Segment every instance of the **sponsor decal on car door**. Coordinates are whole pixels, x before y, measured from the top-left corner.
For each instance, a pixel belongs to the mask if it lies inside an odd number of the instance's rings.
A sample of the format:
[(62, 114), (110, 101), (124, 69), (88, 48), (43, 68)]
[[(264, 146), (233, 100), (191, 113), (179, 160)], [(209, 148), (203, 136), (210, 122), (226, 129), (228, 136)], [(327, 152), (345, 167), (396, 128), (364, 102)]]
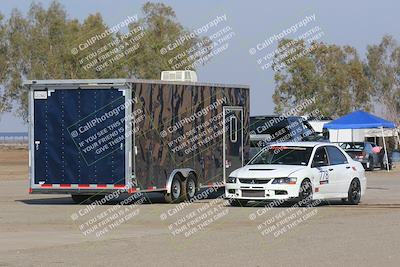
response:
[(314, 155), (312, 164), (312, 168), (314, 175), (315, 178), (314, 183), (315, 190), (321, 194), (328, 194), (330, 191), (332, 175), (331, 171), (329, 171), (330, 165), (329, 167), (329, 162), (328, 157), (326, 151), (324, 147), (318, 147)]

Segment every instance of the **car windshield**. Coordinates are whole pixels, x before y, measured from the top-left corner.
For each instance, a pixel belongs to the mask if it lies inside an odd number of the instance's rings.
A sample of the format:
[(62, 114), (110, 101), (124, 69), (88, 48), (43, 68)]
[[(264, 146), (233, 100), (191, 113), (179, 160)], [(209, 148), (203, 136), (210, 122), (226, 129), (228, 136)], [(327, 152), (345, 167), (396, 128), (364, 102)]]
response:
[(272, 146), (267, 148), (262, 151), (252, 159), (249, 163), (249, 165), (264, 164), (269, 164), (292, 165), (301, 165), (305, 166), (309, 161), (313, 147), (302, 147), (298, 146), (294, 147), (294, 146), (289, 147), (279, 146)]

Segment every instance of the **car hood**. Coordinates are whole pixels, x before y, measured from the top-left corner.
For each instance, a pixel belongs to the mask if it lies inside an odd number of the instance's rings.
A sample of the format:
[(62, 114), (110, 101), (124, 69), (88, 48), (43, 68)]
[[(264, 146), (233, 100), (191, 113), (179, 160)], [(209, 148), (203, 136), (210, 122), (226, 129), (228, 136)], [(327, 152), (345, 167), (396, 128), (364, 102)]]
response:
[(283, 177), (287, 177), (300, 170), (304, 169), (307, 166), (279, 165), (247, 165), (234, 171), (229, 176), (240, 178), (266, 178)]

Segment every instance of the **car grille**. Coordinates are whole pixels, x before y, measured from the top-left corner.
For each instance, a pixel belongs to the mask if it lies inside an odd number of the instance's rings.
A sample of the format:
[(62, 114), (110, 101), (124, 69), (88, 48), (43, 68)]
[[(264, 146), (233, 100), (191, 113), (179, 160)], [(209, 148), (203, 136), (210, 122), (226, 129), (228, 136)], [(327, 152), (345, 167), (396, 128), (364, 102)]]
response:
[(272, 179), (254, 179), (242, 178), (238, 180), (241, 182), (239, 183), (248, 184), (266, 184)]
[(242, 197), (264, 197), (265, 195), (265, 190), (242, 190)]

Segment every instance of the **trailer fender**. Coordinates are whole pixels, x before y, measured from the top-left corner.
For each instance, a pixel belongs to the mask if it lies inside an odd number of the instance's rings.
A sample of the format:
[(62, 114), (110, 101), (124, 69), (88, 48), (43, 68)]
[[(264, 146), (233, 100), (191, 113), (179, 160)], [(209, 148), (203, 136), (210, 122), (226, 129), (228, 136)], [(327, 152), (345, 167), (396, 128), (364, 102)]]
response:
[(187, 176), (192, 172), (197, 176), (195, 171), (193, 169), (189, 168), (184, 168), (182, 169), (176, 169), (172, 171), (168, 179), (166, 184), (166, 188), (167, 194), (170, 194), (171, 192), (171, 187), (172, 181), (176, 174), (181, 174), (183, 178), (189, 177)]

